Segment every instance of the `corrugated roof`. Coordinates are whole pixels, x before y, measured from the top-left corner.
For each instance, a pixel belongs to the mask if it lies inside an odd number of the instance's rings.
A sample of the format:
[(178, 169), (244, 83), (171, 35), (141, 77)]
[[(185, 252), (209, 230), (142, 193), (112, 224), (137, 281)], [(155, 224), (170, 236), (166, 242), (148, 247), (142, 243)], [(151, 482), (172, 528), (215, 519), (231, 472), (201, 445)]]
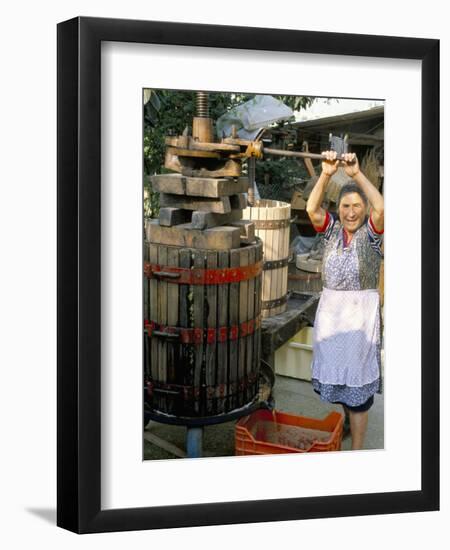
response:
[(334, 126), (342, 124), (347, 124), (350, 122), (354, 122), (364, 120), (368, 120), (384, 116), (384, 105), (365, 110), (331, 116), (305, 121), (299, 121), (291, 124), (290, 126), (300, 129), (303, 128), (317, 128)]

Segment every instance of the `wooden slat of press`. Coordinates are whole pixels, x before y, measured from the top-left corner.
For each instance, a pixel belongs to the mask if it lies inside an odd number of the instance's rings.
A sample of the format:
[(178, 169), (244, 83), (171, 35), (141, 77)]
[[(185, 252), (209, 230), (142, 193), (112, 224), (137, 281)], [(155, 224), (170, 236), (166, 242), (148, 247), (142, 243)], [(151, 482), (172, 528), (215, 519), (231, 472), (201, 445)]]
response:
[[(158, 294), (158, 281), (152, 277), (149, 282), (150, 300), (149, 315), (149, 319), (155, 322), (159, 322), (158, 315), (158, 302), (157, 298)], [(149, 342), (150, 346), (150, 365), (151, 377), (153, 381), (158, 381), (158, 344), (156, 338), (152, 337)], [(158, 260), (158, 245), (151, 243), (149, 245), (149, 262), (157, 264)], [(158, 394), (154, 394), (153, 401), (154, 408), (159, 409), (160, 402)]]
[[(289, 257), (290, 228), (290, 224), (284, 229), (283, 252), (283, 258)], [(286, 295), (288, 286), (288, 267), (287, 265), (281, 270), (282, 274), (282, 296)], [(284, 215), (286, 219), (290, 219), (291, 213), (290, 206), (286, 206), (285, 209), (285, 215)], [(287, 308), (287, 304), (285, 304), (280, 311), (285, 311)]]
[[(149, 320), (149, 280), (144, 273), (143, 278), (143, 284), (144, 316), (144, 320)], [(144, 241), (143, 252), (143, 256), (144, 262), (149, 262), (149, 243), (146, 241)]]
[[(277, 259), (283, 259), (283, 244), (284, 232), (285, 228), (279, 228), (276, 232), (276, 242), (275, 249), (277, 252)], [(282, 268), (278, 268), (276, 271), (277, 273), (275, 282), (276, 286), (275, 297), (280, 298), (282, 294)], [(274, 214), (277, 220), (284, 219), (284, 206), (277, 206)], [(275, 310), (275, 314), (279, 313), (283, 310), (283, 306), (277, 306)]]
[[(237, 408), (238, 373), (238, 363), (239, 359), (238, 352), (238, 340), (229, 340), (229, 392), (228, 411)], [(229, 286), (229, 326), (236, 326), (239, 322), (239, 283), (231, 283)], [(230, 267), (238, 267), (240, 264), (240, 249), (232, 249), (230, 252)]]
[[(267, 241), (266, 250), (268, 251), (268, 255), (267, 259), (271, 261), (276, 259), (277, 252), (274, 248), (275, 229), (267, 230)], [(273, 272), (275, 270), (266, 270), (267, 286), (267, 300), (273, 300), (275, 297), (275, 290), (274, 286), (275, 282), (275, 278)], [(267, 219), (272, 220), (274, 219), (274, 207), (267, 207)], [(271, 316), (273, 313), (273, 308), (269, 309), (270, 310), (265, 310), (267, 316)]]
[[(291, 224), (290, 224), (286, 233), (285, 255), (285, 257), (289, 257), (289, 251), (291, 235)], [(286, 266), (285, 271), (285, 294), (288, 290), (288, 266)], [(291, 216), (291, 207), (289, 207), (288, 210), (288, 217), (290, 220)], [(286, 304), (286, 308), (287, 310), (287, 306)]]
[[(262, 312), (261, 311), (262, 276), (261, 274), (255, 278), (255, 317)], [(254, 362), (257, 372), (259, 372), (260, 364), (259, 366), (260, 356), (260, 343), (259, 339), (260, 329), (256, 330), (255, 329), (253, 354), (255, 359)], [(263, 250), (262, 246), (256, 249), (256, 261), (261, 261), (263, 257)]]
[[(167, 284), (167, 324), (170, 326), (179, 326), (179, 312), (178, 308), (179, 296), (179, 284)], [(167, 383), (176, 383), (177, 376), (176, 371), (180, 358), (180, 343), (176, 340), (167, 340)], [(167, 266), (179, 267), (179, 249), (175, 247), (167, 247)], [(169, 398), (168, 403), (168, 414), (174, 414), (175, 398)]]
[[(280, 297), (280, 269), (274, 269), (272, 275), (273, 279), (272, 284), (272, 299), (276, 299)], [(276, 260), (280, 259), (280, 228), (273, 230), (273, 240), (272, 242), (274, 254), (274, 259)], [(271, 209), (272, 211), (272, 216), (274, 220), (280, 219), (281, 212), (281, 208), (278, 206), (276, 206)], [(277, 315), (281, 307), (277, 306), (272, 309), (271, 315)]]
[[(256, 345), (257, 353), (257, 359), (258, 367), (259, 369), (259, 364), (261, 360), (261, 323), (257, 335), (257, 341)], [(262, 273), (259, 278), (258, 284), (259, 288), (258, 297), (258, 310), (261, 315), (262, 309), (261, 310), (262, 300)], [(260, 250), (260, 258), (262, 262), (264, 255), (264, 250), (263, 245)], [(262, 319), (262, 314), (261, 317)]]
[(151, 346), (150, 339), (146, 331), (144, 329), (143, 336), (143, 350), (144, 358), (143, 356), (144, 368), (144, 373), (145, 379), (147, 382), (151, 375), (151, 359), (150, 355), (151, 351)]
[[(272, 244), (273, 238), (273, 230), (266, 230), (266, 259), (270, 261), (273, 260), (273, 248)], [(265, 271), (265, 291), (266, 295), (265, 300), (272, 300), (272, 283), (273, 279), (270, 270)], [(266, 219), (271, 220), (272, 218), (272, 207), (267, 206), (265, 211)], [(265, 313), (267, 317), (271, 315), (271, 310), (266, 308)]]
[[(216, 382), (216, 354), (217, 344), (215, 340), (213, 343), (206, 343), (205, 358), (205, 380), (207, 391), (206, 410), (208, 414), (214, 414), (216, 410), (216, 396), (215, 392)], [(207, 317), (205, 326), (216, 329), (217, 325), (217, 285), (206, 285), (206, 308)], [(217, 252), (213, 251), (208, 251), (206, 255), (206, 265), (207, 269), (217, 269)], [(214, 387), (214, 393), (211, 391)]]
[[(283, 296), (284, 292), (283, 293), (284, 281), (284, 273), (285, 267), (278, 269), (278, 297)], [(279, 259), (283, 259), (284, 255), (284, 244), (286, 228), (284, 227), (280, 230), (279, 251)], [(284, 305), (280, 305), (278, 308), (278, 313), (284, 312)], [(284, 211), (284, 207), (282, 210)]]
[[(278, 259), (282, 259), (285, 257), (284, 250), (284, 241), (286, 229), (285, 227), (278, 230), (278, 253), (277, 255)], [(283, 294), (283, 280), (284, 268), (279, 268), (277, 271), (277, 297), (280, 298)], [(286, 215), (286, 210), (285, 206), (280, 206), (278, 209), (278, 219), (284, 220)], [(277, 314), (281, 313), (284, 309), (284, 305), (277, 306)]]
[[(167, 383), (167, 339), (158, 337), (158, 377), (161, 383)], [(167, 325), (168, 284), (166, 281), (159, 281), (158, 304), (158, 316), (162, 325)], [(167, 246), (159, 245), (158, 250), (158, 264), (161, 266), (167, 266)], [(164, 411), (167, 411), (168, 400), (164, 393), (161, 397), (162, 406)]]
[[(263, 245), (263, 261), (267, 261), (266, 252), (266, 230), (259, 229), (258, 234), (262, 241)], [(258, 220), (266, 220), (267, 208), (260, 208), (255, 208), (257, 215)], [(266, 279), (264, 269), (262, 273), (261, 290), (262, 296), (262, 300), (266, 299), (265, 295), (266, 289)], [(263, 312), (261, 316), (266, 316)]]
[[(194, 392), (197, 396), (195, 399), (194, 408), (196, 413), (204, 413), (200, 405), (204, 405), (204, 398), (201, 386), (203, 381), (203, 374), (204, 364), (203, 360), (204, 344), (195, 344), (194, 388)], [(204, 295), (205, 289), (203, 285), (193, 285), (193, 301), (194, 327), (202, 329), (205, 327), (204, 310)], [(203, 251), (195, 251), (193, 255), (193, 267), (204, 269), (205, 267), (205, 259)]]
[[(217, 361), (216, 366), (217, 372), (216, 376), (217, 386), (216, 392), (217, 398), (217, 413), (221, 413), (225, 412), (228, 390), (228, 341), (217, 343)], [(228, 308), (229, 284), (217, 285), (217, 292), (218, 296), (217, 303), (217, 327), (226, 327), (229, 325), (228, 320)], [(218, 268), (225, 268), (229, 266), (229, 251), (218, 251)], [(224, 388), (224, 396), (220, 397), (220, 387)]]
[[(149, 280), (143, 273), (143, 282), (144, 320), (149, 320), (150, 303)], [(150, 376), (150, 345), (149, 338), (146, 332), (144, 332), (144, 368), (145, 376), (148, 377)], [(149, 262), (149, 243), (144, 240), (143, 252), (143, 256), (144, 262)]]
[[(273, 229), (267, 229), (265, 233), (265, 243), (266, 245), (264, 249), (264, 259), (270, 261), (273, 259), (272, 239), (273, 235)], [(272, 292), (272, 279), (271, 275), (270, 270), (264, 271), (264, 300), (271, 300)], [(267, 205), (264, 209), (265, 220), (269, 220), (272, 219), (272, 213), (271, 209)], [(270, 309), (264, 309), (264, 317), (270, 317)]]
[[(279, 238), (278, 247), (278, 259), (282, 259), (284, 256), (284, 240), (286, 228), (284, 227), (278, 231)], [(278, 271), (278, 275), (277, 288), (278, 286), (277, 295), (279, 297), (281, 297), (283, 293), (283, 278), (284, 268), (281, 268), (276, 271)], [(285, 219), (285, 206), (279, 208), (279, 219)], [(281, 313), (284, 309), (283, 304), (277, 308), (277, 313)]]
[[(241, 281), (239, 289), (239, 324), (240, 324), (248, 320), (248, 305), (249, 283), (248, 281)], [(239, 351), (238, 355), (239, 359), (238, 372), (239, 381), (241, 382), (244, 380), (247, 369), (246, 358), (247, 360), (247, 341), (246, 337), (239, 337)], [(249, 256), (248, 247), (240, 248), (240, 265), (245, 266), (249, 265)], [(239, 392), (239, 401), (238, 405), (241, 406), (246, 402), (244, 401), (245, 389), (241, 389)]]
[[(257, 356), (257, 338), (256, 325), (251, 339), (251, 354), (252, 358), (251, 369), (254, 374), (258, 371)], [(251, 315), (254, 320), (258, 314), (258, 306), (259, 299), (258, 295), (260, 290), (260, 287), (258, 283), (260, 276), (256, 276), (253, 281), (253, 309), (250, 315)], [(257, 243), (255, 243), (254, 247), (254, 259), (255, 263), (260, 261), (260, 252)], [(255, 386), (256, 385), (252, 384), (249, 389), (252, 397), (255, 395)]]
[[(260, 327), (258, 331), (257, 348), (258, 356), (257, 354), (258, 360), (259, 363), (261, 360), (261, 330), (262, 314), (261, 317)], [(262, 274), (260, 275), (259, 284), (259, 290), (260, 288), (258, 299), (259, 300), (258, 307), (258, 308), (261, 315), (262, 309)], [(260, 252), (261, 256), (261, 260), (264, 256), (264, 248), (262, 247)]]
[[(262, 276), (261, 274), (255, 278), (255, 301), (254, 305), (255, 313), (255, 318), (260, 312), (261, 303), (262, 281)], [(255, 332), (253, 340), (253, 355), (255, 359), (255, 366), (257, 370), (259, 370), (258, 359), (258, 332), (255, 328)], [(258, 262), (263, 260), (263, 247), (262, 243), (259, 244), (262, 246), (257, 246), (256, 249), (255, 261)], [(259, 219), (259, 208), (252, 208), (251, 217), (252, 220), (256, 220)], [(257, 236), (260, 231), (256, 231)]]
[[(281, 241), (281, 228), (274, 230), (273, 244), (275, 253), (275, 259), (281, 259), (280, 249)], [(274, 270), (274, 292), (273, 290), (274, 300), (280, 297), (281, 270), (278, 268)], [(281, 207), (276, 206), (273, 213), (274, 219), (280, 219), (281, 215)], [(277, 315), (281, 310), (280, 306), (276, 306), (272, 311), (272, 315)]]
[[(180, 363), (177, 368), (176, 375), (178, 384), (191, 387), (193, 384), (193, 368), (190, 363), (190, 358), (191, 352), (190, 348), (191, 344), (180, 345)], [(179, 303), (178, 307), (181, 327), (188, 328), (192, 326), (190, 319), (190, 308), (189, 295), (191, 290), (189, 285), (180, 285), (179, 292)], [(189, 268), (191, 267), (191, 249), (180, 249), (179, 258), (179, 263), (180, 267)], [(192, 403), (188, 403), (184, 402), (185, 406), (191, 407)]]
[[(254, 332), (246, 336), (246, 375), (247, 377), (254, 372), (253, 355), (253, 350)], [(253, 278), (248, 281), (247, 311), (247, 320), (253, 320), (255, 316), (254, 312), (255, 300), (255, 279)], [(248, 247), (248, 264), (251, 265), (255, 264), (256, 254), (255, 245)], [(251, 387), (248, 385), (244, 394), (245, 403), (249, 402), (253, 395), (251, 395), (252, 391)]]
[[(280, 297), (280, 269), (273, 269), (273, 290), (272, 299), (275, 300)], [(274, 230), (273, 235), (273, 247), (275, 254), (275, 260), (281, 259), (280, 250), (280, 228)], [(272, 208), (273, 214), (273, 218), (277, 220), (280, 218), (280, 207), (276, 206)], [(271, 310), (271, 315), (276, 315), (280, 312), (280, 307), (276, 306)]]

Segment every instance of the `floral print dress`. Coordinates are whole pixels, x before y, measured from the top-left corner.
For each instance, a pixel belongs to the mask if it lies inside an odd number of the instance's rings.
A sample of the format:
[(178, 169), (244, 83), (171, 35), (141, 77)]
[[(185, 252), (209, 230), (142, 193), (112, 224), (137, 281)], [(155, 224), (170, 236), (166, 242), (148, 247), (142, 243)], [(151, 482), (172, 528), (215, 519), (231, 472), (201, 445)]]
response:
[(376, 231), (370, 218), (355, 232), (350, 242), (347, 241), (345, 232), (337, 217), (327, 212), (324, 226), (316, 230), (324, 233), (325, 246), (322, 270), (323, 289), (316, 314), (313, 336), (312, 386), (324, 401), (342, 403), (352, 407), (363, 405), (373, 394), (381, 392), (381, 327), (379, 294), (377, 290), (381, 258), (382, 234)]

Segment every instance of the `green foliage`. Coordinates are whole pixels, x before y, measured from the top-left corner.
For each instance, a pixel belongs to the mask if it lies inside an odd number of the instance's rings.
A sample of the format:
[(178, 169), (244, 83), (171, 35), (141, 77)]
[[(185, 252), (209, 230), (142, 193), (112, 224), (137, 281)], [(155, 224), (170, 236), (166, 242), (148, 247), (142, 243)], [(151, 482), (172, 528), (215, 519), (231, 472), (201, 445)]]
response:
[(144, 218), (154, 218), (158, 216), (160, 207), (159, 200), (159, 193), (153, 192), (150, 180), (149, 180), (148, 176), (144, 176)]
[(290, 201), (294, 190), (298, 185), (299, 179), (308, 179), (309, 176), (302, 161), (298, 159), (277, 157), (269, 157), (261, 161), (257, 161), (256, 166), (256, 180), (259, 192), (262, 198), (286, 201)]
[(276, 95), (275, 98), (281, 101), (290, 108), (294, 111), (299, 111), (302, 109), (304, 109), (313, 103), (314, 98), (306, 96), (298, 96), (280, 95)]

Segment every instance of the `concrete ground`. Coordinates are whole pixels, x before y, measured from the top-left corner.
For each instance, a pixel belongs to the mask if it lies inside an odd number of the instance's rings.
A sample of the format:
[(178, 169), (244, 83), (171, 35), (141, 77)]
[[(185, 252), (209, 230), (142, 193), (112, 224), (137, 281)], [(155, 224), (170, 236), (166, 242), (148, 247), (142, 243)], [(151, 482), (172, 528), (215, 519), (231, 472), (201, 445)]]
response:
[[(273, 393), (275, 401), (275, 409), (279, 411), (322, 419), (331, 411), (335, 410), (342, 412), (342, 407), (324, 402), (314, 393), (310, 382), (300, 380), (293, 378), (277, 375)], [(150, 439), (159, 443), (144, 441), (144, 459), (165, 459), (176, 458), (174, 451), (179, 455), (186, 451), (186, 428), (181, 426), (172, 426), (151, 421), (146, 427), (144, 434)], [(233, 421), (217, 425), (205, 427), (203, 435), (203, 456), (207, 457), (220, 456), (234, 456), (234, 427), (237, 421)], [(364, 449), (384, 449), (384, 410), (383, 395), (376, 394), (374, 406), (370, 409), (368, 427)], [(343, 439), (342, 450), (349, 450), (351, 443), (350, 436)], [(179, 454), (177, 450), (182, 450)]]

